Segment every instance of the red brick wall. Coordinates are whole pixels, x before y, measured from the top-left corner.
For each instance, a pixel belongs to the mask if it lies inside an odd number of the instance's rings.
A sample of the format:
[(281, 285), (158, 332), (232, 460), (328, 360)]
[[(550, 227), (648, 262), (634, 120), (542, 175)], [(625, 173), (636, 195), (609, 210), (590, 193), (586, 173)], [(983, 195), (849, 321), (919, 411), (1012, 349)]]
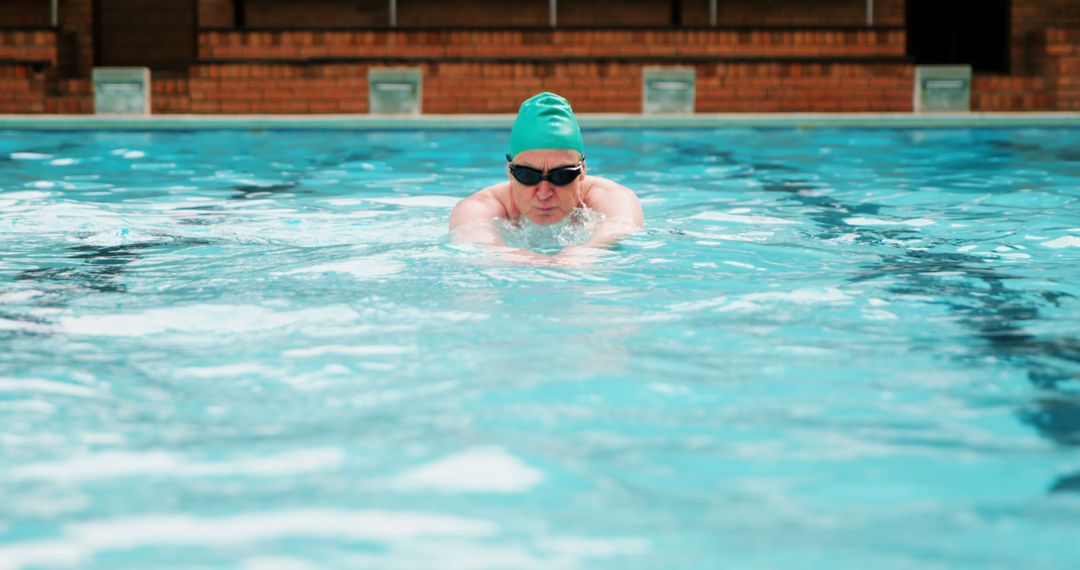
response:
[[(559, 3), (562, 26), (649, 25), (653, 30), (513, 30), (506, 27), (547, 25), (547, 0), (522, 0), (516, 4), (498, 0), (398, 0), (401, 26), (439, 26), (504, 27), (500, 30), (414, 31), (332, 30), (287, 32), (212, 32), (198, 35), (199, 56), (225, 62), (196, 64), (185, 77), (153, 76), (153, 112), (256, 112), (279, 113), (368, 111), (366, 73), (372, 62), (307, 63), (311, 57), (365, 58), (389, 66), (403, 65), (393, 58), (416, 58), (424, 74), (424, 112), (513, 112), (521, 99), (543, 88), (564, 92), (581, 112), (639, 112), (642, 66), (679, 63), (696, 68), (698, 85), (697, 111), (908, 111), (911, 106), (912, 66), (892, 59), (903, 56), (905, 35), (901, 30), (857, 30), (865, 21), (865, 0), (720, 0), (720, 26), (851, 26), (857, 29), (664, 30), (672, 19), (669, 2), (637, 0)], [(1013, 76), (975, 76), (972, 104), (975, 111), (1038, 110), (1080, 110), (1080, 0), (1013, 0)], [(90, 69), (93, 62), (93, 0), (61, 0), (62, 32), (43, 36), (0, 32), (0, 58), (24, 62), (0, 64), (0, 112), (92, 112)], [(297, 26), (379, 27), (387, 16), (385, 0), (248, 0), (247, 24), (252, 27)], [(190, 0), (198, 3), (198, 24), (206, 28), (232, 26), (232, 0)], [(144, 27), (169, 6), (189, 0), (102, 0), (140, 4), (129, 12), (140, 17), (128, 27)], [(874, 21), (879, 26), (902, 26), (905, 0), (875, 0)], [(0, 27), (21, 25), (29, 6), (48, 5), (45, 0), (0, 0), (17, 10), (0, 10)], [(700, 26), (706, 24), (708, 0), (684, 0), (683, 25)], [(25, 62), (32, 60), (58, 60), (58, 70), (41, 69)], [(155, 33), (157, 42), (173, 49), (179, 44)], [(517, 58), (521, 61), (469, 61), (469, 58)], [(278, 63), (252, 64), (244, 59), (282, 59)], [(743, 61), (746, 57), (777, 58), (771, 61)]]
[(1011, 74), (1029, 74), (1038, 72), (1039, 60), (1041, 55), (1043, 36), (1040, 32), (1049, 27), (1059, 27), (1063, 28), (1080, 27), (1080, 0), (1012, 0), (1011, 27)]
[(51, 8), (49, 0), (0, 0), (0, 28), (6, 27), (29, 26), (41, 27), (50, 25), (51, 13)]
[(1047, 76), (1053, 85), (1057, 100), (1056, 108), (1063, 111), (1080, 111), (1080, 27), (1070, 28), (1052, 28), (1045, 31), (1045, 39), (1047, 61), (1045, 68)]
[(1044, 78), (1036, 77), (976, 75), (972, 78), (971, 92), (971, 111), (988, 112), (1021, 111), (1037, 109), (1053, 109), (1057, 100), (1051, 87)]
[[(702, 112), (755, 111), (911, 111), (912, 69), (906, 64), (711, 63), (695, 65), (697, 76), (697, 109)], [(513, 113), (522, 99), (542, 90), (553, 90), (567, 97), (578, 112), (641, 112), (641, 65), (636, 63), (432, 63), (422, 64), (424, 113)], [(367, 74), (371, 64), (267, 64), (225, 63), (196, 66), (190, 81), (190, 112), (199, 113), (364, 113), (368, 111)]]
[(0, 66), (0, 114), (9, 113), (39, 113), (45, 111), (46, 88), (46, 74), (41, 71), (37, 71), (29, 64), (5, 64)]
[(913, 67), (907, 64), (899, 63), (865, 64), (860, 63), (762, 63), (758, 64), (722, 64), (697, 66), (697, 112), (789, 112), (794, 111), (813, 112), (899, 112), (912, 110)]
[(57, 33), (49, 30), (6, 30), (0, 29), (0, 60), (9, 60), (30, 62), (39, 61), (47, 61), (50, 65), (54, 65), (58, 62), (57, 43)]
[(315, 31), (223, 31), (201, 32), (199, 39), (199, 55), (204, 58), (263, 59), (271, 58), (302, 59), (317, 57), (355, 57), (580, 56), (599, 57), (622, 56), (750, 57), (754, 56), (807, 57), (829, 56), (838, 57), (874, 56), (903, 57), (905, 49), (903, 30), (526, 30), (378, 31), (367, 30)]

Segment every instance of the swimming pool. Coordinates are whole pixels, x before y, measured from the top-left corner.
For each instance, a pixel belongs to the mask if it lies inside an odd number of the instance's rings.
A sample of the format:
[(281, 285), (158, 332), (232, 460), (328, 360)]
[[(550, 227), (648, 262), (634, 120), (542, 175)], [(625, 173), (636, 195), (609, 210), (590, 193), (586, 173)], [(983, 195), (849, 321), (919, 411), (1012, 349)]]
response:
[(252, 130), (3, 132), (0, 148), (0, 567), (145, 568), (149, 567), (800, 568), (1004, 567), (1067, 568), (1080, 564), (1080, 394), (1080, 129), (611, 129), (586, 131), (590, 173), (610, 177), (639, 191), (649, 226), (590, 267), (521, 266), (445, 239), (449, 208), (462, 196), (500, 179), (506, 131), (298, 131)]

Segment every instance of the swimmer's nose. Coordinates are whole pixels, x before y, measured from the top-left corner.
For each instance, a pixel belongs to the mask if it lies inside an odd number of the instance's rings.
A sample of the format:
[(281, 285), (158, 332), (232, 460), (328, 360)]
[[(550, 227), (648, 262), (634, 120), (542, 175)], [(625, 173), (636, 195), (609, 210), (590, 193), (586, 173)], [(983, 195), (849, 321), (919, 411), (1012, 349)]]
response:
[(549, 181), (543, 180), (537, 188), (535, 194), (537, 198), (541, 200), (545, 200), (549, 198), (555, 194), (555, 190)]

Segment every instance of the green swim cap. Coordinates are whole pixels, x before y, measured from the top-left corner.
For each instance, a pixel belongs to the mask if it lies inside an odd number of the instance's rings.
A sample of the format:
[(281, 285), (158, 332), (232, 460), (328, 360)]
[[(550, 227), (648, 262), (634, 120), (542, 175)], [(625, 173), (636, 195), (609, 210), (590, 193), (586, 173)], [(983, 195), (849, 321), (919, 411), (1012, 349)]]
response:
[(584, 148), (580, 128), (569, 103), (565, 98), (550, 92), (544, 92), (533, 96), (523, 102), (511, 131), (509, 155), (513, 157), (524, 151), (537, 149), (573, 149), (584, 155)]

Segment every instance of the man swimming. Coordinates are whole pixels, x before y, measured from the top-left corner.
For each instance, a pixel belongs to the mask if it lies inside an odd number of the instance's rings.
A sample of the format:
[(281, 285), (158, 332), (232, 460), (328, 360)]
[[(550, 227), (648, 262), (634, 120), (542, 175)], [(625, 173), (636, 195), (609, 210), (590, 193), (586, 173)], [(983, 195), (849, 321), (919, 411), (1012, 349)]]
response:
[(543, 92), (523, 101), (511, 131), (507, 171), (508, 180), (483, 189), (458, 203), (453, 210), (450, 221), (451, 238), (455, 241), (505, 246), (495, 222), (498, 218), (516, 222), (526, 219), (535, 224), (548, 225), (561, 221), (577, 208), (588, 208), (602, 215), (602, 220), (585, 244), (564, 249), (559, 255), (564, 257), (580, 255), (608, 245), (642, 228), (644, 221), (642, 205), (633, 191), (612, 181), (588, 174), (580, 128), (567, 100), (553, 93)]

